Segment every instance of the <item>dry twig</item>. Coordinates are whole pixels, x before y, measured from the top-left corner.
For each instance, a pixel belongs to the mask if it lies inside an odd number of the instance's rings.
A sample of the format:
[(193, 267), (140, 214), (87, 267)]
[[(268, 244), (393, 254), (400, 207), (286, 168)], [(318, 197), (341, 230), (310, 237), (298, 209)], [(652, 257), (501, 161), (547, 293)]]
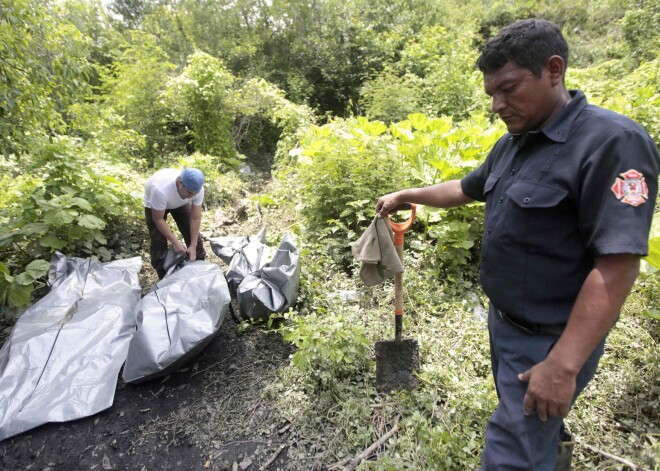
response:
[(282, 444), (278, 449), (271, 457), (266, 463), (259, 468), (259, 471), (265, 471), (278, 457), (287, 446), (286, 444)]
[(625, 459), (586, 444), (580, 444), (584, 447), (593, 452), (601, 455), (605, 457), (616, 461), (628, 467), (633, 471), (650, 471), (649, 469), (638, 466), (628, 460)]
[(328, 470), (343, 468), (347, 470), (352, 470), (363, 461), (369, 458), (375, 450), (376, 450), (391, 438), (398, 430), (398, 422), (401, 416), (398, 416), (394, 425), (387, 433), (383, 435), (374, 443), (357, 456), (352, 459), (350, 458), (346, 459), (328, 466)]

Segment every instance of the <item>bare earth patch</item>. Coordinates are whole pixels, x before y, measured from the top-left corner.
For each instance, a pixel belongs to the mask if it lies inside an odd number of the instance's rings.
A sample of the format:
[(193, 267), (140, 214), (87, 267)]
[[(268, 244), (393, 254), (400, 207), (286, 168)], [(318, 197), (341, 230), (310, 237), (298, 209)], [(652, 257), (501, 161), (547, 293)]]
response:
[(119, 378), (113, 407), (96, 415), (72, 422), (47, 424), (0, 443), (0, 469), (11, 470), (99, 469), (218, 470), (257, 470), (274, 458), (268, 469), (286, 469), (290, 427), (288, 423), (275, 424), (271, 405), (262, 398), (263, 387), (274, 379), (278, 367), (289, 362), (290, 347), (283, 344), (278, 333), (250, 327), (239, 336), (237, 326), (228, 315), (218, 335), (202, 354), (175, 374), (137, 385), (128, 385)]

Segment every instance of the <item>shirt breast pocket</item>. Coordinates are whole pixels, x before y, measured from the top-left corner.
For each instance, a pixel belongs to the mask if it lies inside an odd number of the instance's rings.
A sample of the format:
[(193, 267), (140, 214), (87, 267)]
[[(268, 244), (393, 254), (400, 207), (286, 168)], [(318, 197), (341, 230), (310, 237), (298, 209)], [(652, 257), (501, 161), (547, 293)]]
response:
[(492, 193), (492, 191), (499, 180), (499, 176), (494, 174), (490, 174), (487, 179), (484, 185), (484, 191), (483, 189), (484, 196), (489, 197)]
[(576, 219), (576, 213), (568, 197), (569, 193), (566, 189), (549, 185), (533, 182), (518, 181), (513, 183), (505, 192), (511, 201), (507, 215), (505, 232), (517, 243), (533, 251), (543, 251), (564, 244), (568, 238), (572, 238), (577, 230)]

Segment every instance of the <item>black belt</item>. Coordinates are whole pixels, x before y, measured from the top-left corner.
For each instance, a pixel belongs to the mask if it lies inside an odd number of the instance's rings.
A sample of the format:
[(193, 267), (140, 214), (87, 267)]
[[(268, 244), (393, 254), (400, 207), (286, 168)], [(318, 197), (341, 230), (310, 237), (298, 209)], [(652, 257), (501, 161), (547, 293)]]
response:
[(508, 314), (498, 309), (496, 309), (502, 319), (525, 333), (529, 335), (533, 335), (541, 333), (556, 335), (562, 335), (566, 324), (540, 324), (532, 323), (515, 318)]

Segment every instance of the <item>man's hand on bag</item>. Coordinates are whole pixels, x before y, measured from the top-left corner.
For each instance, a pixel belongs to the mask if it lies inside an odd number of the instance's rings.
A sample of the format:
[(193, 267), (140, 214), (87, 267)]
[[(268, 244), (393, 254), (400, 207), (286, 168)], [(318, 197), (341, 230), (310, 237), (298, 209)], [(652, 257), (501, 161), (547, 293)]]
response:
[(176, 253), (183, 253), (187, 252), (187, 248), (185, 244), (178, 240), (177, 239), (175, 243), (173, 243), (173, 248)]

